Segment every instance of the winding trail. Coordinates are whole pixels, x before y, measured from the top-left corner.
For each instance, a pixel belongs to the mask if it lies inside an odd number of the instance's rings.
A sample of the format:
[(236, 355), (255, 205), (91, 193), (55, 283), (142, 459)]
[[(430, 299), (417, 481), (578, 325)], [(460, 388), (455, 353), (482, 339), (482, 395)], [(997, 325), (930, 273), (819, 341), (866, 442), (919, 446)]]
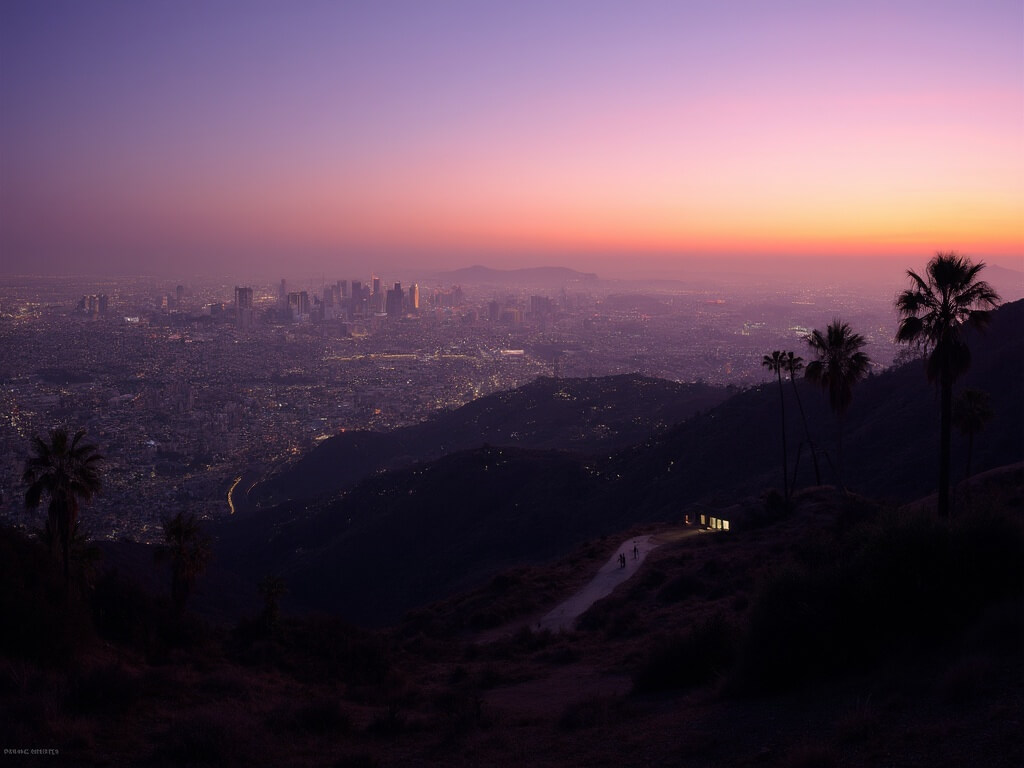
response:
[[(485, 693), (484, 699), (487, 704), (501, 710), (536, 716), (540, 713), (547, 716), (557, 716), (564, 711), (567, 704), (594, 696), (617, 696), (626, 694), (632, 687), (631, 676), (624, 674), (610, 674), (586, 664), (569, 664), (546, 669), (537, 677), (521, 682), (495, 688)], [(555, 632), (571, 630), (578, 618), (598, 600), (606, 596), (638, 572), (647, 554), (661, 545), (698, 535), (703, 532), (694, 528), (664, 530), (656, 534), (631, 537), (621, 543), (615, 552), (586, 586), (539, 619), (520, 621), (491, 632), (484, 642), (512, 635), (513, 631), (525, 625)], [(626, 567), (620, 567), (619, 554), (626, 555)], [(634, 545), (637, 551), (634, 559)]]
[[(584, 588), (543, 616), (538, 623), (538, 628), (555, 632), (572, 629), (576, 620), (598, 600), (608, 595), (620, 584), (632, 577), (639, 569), (648, 553), (667, 541), (674, 541), (701, 533), (698, 529), (685, 529), (660, 534), (632, 537), (622, 542), (616, 551)], [(620, 565), (620, 555), (625, 555), (625, 568)]]

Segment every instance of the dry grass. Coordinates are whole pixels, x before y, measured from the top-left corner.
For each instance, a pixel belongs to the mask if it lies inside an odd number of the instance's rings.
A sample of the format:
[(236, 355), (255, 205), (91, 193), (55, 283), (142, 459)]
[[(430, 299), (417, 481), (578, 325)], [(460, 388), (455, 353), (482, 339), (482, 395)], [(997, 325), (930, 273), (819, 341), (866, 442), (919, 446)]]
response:
[[(741, 686), (750, 643), (758, 640), (766, 597), (785, 583), (812, 599), (834, 567), (890, 567), (871, 547), (877, 532), (894, 523), (905, 527), (886, 542), (916, 553), (917, 530), (928, 540), (936, 531), (889, 511), (817, 490), (800, 498), (793, 514), (772, 526), (729, 534), (670, 540), (650, 554), (638, 574), (586, 613), (576, 632), (533, 632), (530, 619), (587, 582), (621, 538), (597, 540), (556, 565), (519, 567), (477, 591), (431, 607), (390, 632), (366, 632), (329, 619), (288, 619), (274, 633), (195, 627), (153, 653), (154, 641), (114, 626), (124, 643), (86, 645), (70, 668), (42, 665), (32, 657), (0, 656), (0, 720), (11, 743), (55, 746), (79, 764), (348, 766), (437, 765), (656, 765), (703, 764), (803, 766), (1012, 764), (1024, 747), (1018, 722), (1022, 701), (1020, 590), (992, 588), (988, 606), (923, 628), (945, 632), (923, 644), (912, 625), (884, 628), (892, 652), (848, 667), (806, 669), (781, 686)], [(998, 578), (1013, 522), (994, 523), (1000, 541), (962, 526), (952, 546), (985, 554), (986, 568), (958, 570), (960, 580)], [(790, 642), (803, 642), (784, 614), (775, 614), (769, 627)], [(826, 614), (807, 628), (827, 635)], [(978, 598), (969, 582), (956, 600)], [(504, 632), (480, 631), (480, 625), (495, 623)], [(149, 619), (161, 627), (158, 608)]]

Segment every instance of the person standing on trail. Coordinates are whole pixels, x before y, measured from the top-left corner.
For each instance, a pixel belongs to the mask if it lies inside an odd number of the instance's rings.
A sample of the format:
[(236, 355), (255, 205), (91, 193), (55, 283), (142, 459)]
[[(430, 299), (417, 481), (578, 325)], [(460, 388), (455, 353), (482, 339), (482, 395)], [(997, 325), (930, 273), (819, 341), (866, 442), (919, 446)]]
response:
[(634, 540), (633, 553), (634, 560), (638, 560), (638, 548), (635, 541)]

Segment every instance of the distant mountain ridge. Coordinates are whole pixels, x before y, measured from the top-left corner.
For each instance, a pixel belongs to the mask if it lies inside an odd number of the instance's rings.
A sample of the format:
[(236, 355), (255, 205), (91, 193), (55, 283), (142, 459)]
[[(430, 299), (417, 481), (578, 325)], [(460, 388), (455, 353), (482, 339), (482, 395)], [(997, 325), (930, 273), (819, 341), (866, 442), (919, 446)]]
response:
[(1004, 302), (1016, 301), (1024, 298), (1024, 272), (1016, 269), (994, 264), (987, 264), (983, 274), (985, 279), (1000, 295)]
[(509, 270), (501, 270), (479, 265), (475, 265), (451, 271), (439, 273), (437, 277), (451, 282), (471, 284), (489, 284), (544, 283), (587, 282), (599, 280), (597, 273), (585, 273), (569, 268), (556, 266), (524, 268)]

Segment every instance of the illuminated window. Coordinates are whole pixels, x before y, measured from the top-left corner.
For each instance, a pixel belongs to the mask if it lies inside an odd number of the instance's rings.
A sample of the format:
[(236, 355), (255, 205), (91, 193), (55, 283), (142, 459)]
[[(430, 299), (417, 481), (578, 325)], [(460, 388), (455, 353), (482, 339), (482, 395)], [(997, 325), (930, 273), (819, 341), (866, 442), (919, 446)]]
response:
[(727, 520), (723, 520), (723, 529), (725, 530), (729, 530), (729, 521)]

